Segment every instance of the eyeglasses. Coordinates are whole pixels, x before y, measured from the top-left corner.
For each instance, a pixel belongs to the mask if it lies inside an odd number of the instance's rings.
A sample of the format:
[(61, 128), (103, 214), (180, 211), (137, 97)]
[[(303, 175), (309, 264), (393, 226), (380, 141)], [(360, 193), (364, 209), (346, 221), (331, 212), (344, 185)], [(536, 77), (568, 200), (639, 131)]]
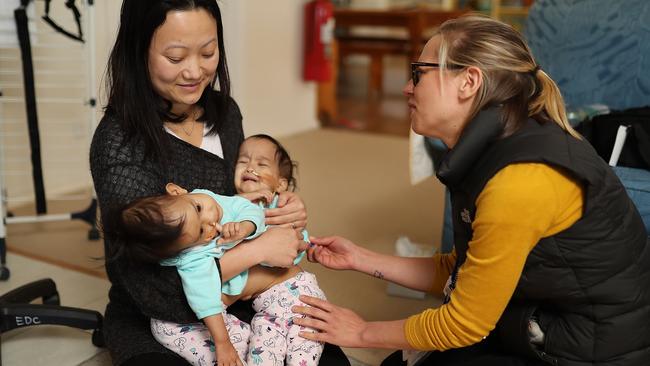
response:
[[(417, 85), (419, 81), (421, 76), (425, 71), (421, 70), (420, 67), (429, 67), (440, 68), (441, 64), (437, 63), (419, 62), (412, 62), (411, 65), (411, 75), (413, 82), (413, 86)], [(465, 66), (455, 64), (446, 64), (445, 67), (447, 69), (461, 69)]]

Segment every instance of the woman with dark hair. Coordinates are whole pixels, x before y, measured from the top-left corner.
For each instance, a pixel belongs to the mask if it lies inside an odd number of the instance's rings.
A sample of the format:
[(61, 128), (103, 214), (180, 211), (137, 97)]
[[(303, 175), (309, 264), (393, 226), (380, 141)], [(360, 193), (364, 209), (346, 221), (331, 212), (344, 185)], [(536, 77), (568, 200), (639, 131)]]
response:
[[(116, 209), (140, 197), (162, 194), (167, 183), (172, 181), (190, 189), (203, 188), (225, 195), (234, 195), (234, 166), (243, 137), (240, 111), (229, 95), (229, 80), (223, 40), (223, 26), (219, 8), (215, 0), (123, 0), (119, 31), (109, 59), (107, 85), (108, 99), (105, 114), (94, 135), (90, 153), (91, 170), (103, 219), (114, 214)], [(189, 323), (199, 321), (185, 300), (179, 276), (174, 268), (132, 262), (118, 251), (112, 237), (105, 237), (107, 275), (112, 284), (105, 316), (104, 335), (114, 363), (120, 365), (186, 365), (186, 361), (157, 343), (151, 334), (150, 318), (160, 319), (176, 323)], [(300, 232), (306, 225), (307, 216), (303, 203), (297, 195), (289, 192), (279, 195), (278, 208), (266, 210), (266, 224), (277, 225), (253, 241), (227, 252), (217, 263), (224, 281), (261, 262), (278, 267), (290, 267), (296, 255), (307, 246), (301, 239)], [(339, 348), (326, 346), (320, 365), (347, 365), (348, 361)], [(242, 306), (240, 314), (251, 316), (252, 312), (239, 301), (228, 309), (237, 315), (236, 306)], [(185, 336), (192, 337), (191, 328)]]
[[(295, 323), (322, 331), (303, 335), (308, 339), (331, 342), (342, 346), (429, 351), (425, 354), (411, 354), (414, 358), (422, 356), (417, 365), (494, 365), (633, 366), (650, 364), (650, 244), (641, 217), (612, 170), (568, 123), (561, 94), (554, 81), (540, 68), (520, 34), (510, 26), (488, 17), (468, 16), (444, 22), (424, 48), (418, 61), (412, 64), (412, 78), (404, 89), (411, 112), (412, 130), (422, 135), (439, 138), (450, 148), (437, 167), (437, 177), (450, 189), (454, 235), (454, 252), (427, 258), (403, 258), (373, 252), (341, 237), (312, 238), (308, 257), (331, 269), (355, 270), (419, 290), (434, 293), (445, 299), (442, 305), (401, 320), (368, 322), (349, 310), (316, 298), (300, 297), (309, 307), (297, 307), (293, 310), (313, 318), (296, 318)], [(385, 360), (383, 366), (405, 365), (400, 351)]]

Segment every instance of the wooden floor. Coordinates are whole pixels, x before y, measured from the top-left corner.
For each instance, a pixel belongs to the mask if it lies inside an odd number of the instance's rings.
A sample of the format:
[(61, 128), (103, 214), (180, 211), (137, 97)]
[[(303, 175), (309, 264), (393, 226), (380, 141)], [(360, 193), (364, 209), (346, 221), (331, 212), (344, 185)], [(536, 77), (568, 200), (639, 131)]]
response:
[(382, 94), (374, 94), (368, 92), (368, 74), (367, 65), (359, 64), (346, 64), (340, 71), (337, 90), (338, 119), (326, 127), (342, 128), (367, 132), (406, 137), (409, 135), (410, 125), (406, 97), (399, 92), (406, 80), (393, 77), (386, 78)]

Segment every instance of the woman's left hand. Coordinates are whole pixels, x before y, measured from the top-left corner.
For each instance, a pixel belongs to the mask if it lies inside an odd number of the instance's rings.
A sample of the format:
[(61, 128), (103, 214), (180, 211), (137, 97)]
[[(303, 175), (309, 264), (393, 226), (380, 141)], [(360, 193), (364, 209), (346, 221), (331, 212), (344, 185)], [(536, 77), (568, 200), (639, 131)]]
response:
[(303, 201), (298, 195), (292, 192), (280, 192), (276, 208), (264, 210), (266, 218), (265, 223), (268, 225), (279, 225), (290, 226), (295, 229), (301, 230), (305, 228), (307, 224), (307, 212)]
[(295, 306), (291, 308), (294, 313), (308, 315), (304, 318), (295, 316), (292, 323), (318, 330), (318, 332), (301, 331), (299, 335), (306, 339), (338, 345), (344, 347), (367, 347), (363, 341), (362, 337), (369, 324), (354, 312), (346, 308), (337, 306), (325, 300), (309, 296), (301, 295), (299, 299), (309, 306)]

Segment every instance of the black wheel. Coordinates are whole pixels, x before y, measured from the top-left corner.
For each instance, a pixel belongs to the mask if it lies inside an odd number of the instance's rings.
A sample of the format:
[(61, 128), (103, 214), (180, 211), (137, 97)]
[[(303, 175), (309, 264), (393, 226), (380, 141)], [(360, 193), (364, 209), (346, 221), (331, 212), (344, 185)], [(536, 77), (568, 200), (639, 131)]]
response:
[(9, 279), (10, 275), (10, 272), (8, 268), (7, 267), (3, 267), (1, 268), (0, 269), (0, 280), (4, 281)]
[(99, 231), (97, 228), (93, 228), (88, 231), (88, 240), (92, 240), (94, 241), (100, 239), (100, 236)]
[(43, 304), (54, 305), (60, 305), (60, 298), (57, 292), (55, 294), (45, 297), (43, 297)]
[(103, 332), (99, 329), (95, 329), (92, 334), (92, 343), (94, 346), (103, 348), (105, 345), (104, 337), (103, 336)]

